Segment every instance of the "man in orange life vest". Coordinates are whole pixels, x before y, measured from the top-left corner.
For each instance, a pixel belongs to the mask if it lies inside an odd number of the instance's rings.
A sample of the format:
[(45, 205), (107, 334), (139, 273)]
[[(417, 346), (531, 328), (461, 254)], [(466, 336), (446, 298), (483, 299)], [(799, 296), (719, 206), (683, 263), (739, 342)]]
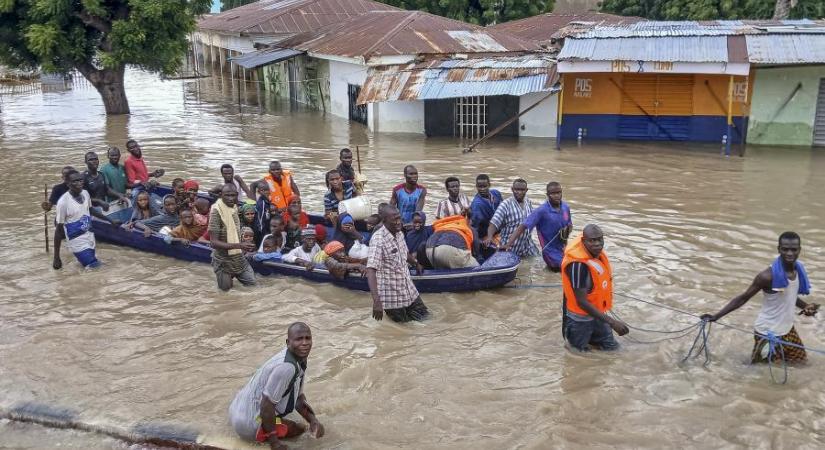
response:
[(293, 194), (300, 197), (300, 192), (292, 177), (291, 171), (283, 170), (279, 161), (272, 161), (269, 165), (269, 173), (261, 180), (268, 185), (270, 189), (270, 201), (273, 206), (278, 209), (278, 215), (286, 211), (288, 204), (288, 200)]
[(431, 266), (436, 269), (453, 269), (478, 267), (479, 263), (474, 256), (480, 254), (480, 241), (474, 229), (470, 227), (468, 219), (462, 215), (455, 215), (436, 220), (432, 225), (433, 235), (427, 239), (425, 255)]
[(607, 256), (603, 250), (604, 240), (602, 231), (597, 225), (589, 224), (583, 230), (582, 235), (571, 241), (566, 248), (561, 266), (563, 293), (563, 334), (569, 345), (581, 351), (588, 351), (593, 347), (605, 350), (614, 350), (620, 347), (613, 336), (612, 330), (621, 336), (627, 334), (629, 330), (626, 324), (607, 315), (612, 306), (613, 289), (612, 280), (612, 270)]

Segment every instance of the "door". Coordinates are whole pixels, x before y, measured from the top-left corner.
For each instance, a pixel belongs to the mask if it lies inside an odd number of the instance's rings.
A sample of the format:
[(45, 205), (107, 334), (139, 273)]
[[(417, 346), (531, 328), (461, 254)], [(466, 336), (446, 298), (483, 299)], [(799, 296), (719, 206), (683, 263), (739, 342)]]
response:
[(289, 90), (289, 95), (290, 103), (293, 107), (297, 105), (299, 100), (299, 91), (301, 84), (297, 81), (299, 80), (298, 71), (298, 67), (297, 62), (295, 58), (287, 60), (287, 70)]
[[(496, 96), (488, 97), (488, 121), (487, 119), (488, 133), (519, 114), (519, 96)], [(518, 137), (519, 129), (519, 122), (517, 118), (511, 123), (499, 132), (496, 136), (505, 136)]]
[(818, 97), (814, 124), (813, 137), (813, 146), (825, 146), (825, 78), (820, 79)]
[(442, 136), (454, 136), (454, 114), (455, 104), (454, 99), (437, 99), (435, 100), (425, 100), (424, 104), (425, 110), (425, 133), (427, 137)]
[(368, 115), (367, 104), (358, 105), (357, 100), (361, 90), (361, 87), (356, 85), (348, 84), (349, 115), (349, 119), (367, 126)]
[(618, 129), (618, 138), (623, 139), (646, 140), (688, 140), (690, 133), (690, 124), (693, 108), (693, 75), (630, 74), (625, 76), (620, 87), (622, 99)]

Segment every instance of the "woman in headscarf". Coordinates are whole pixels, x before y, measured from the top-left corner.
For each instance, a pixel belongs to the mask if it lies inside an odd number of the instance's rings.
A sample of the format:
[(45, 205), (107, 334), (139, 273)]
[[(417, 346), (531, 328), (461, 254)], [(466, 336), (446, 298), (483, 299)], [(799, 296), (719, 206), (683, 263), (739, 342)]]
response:
[(427, 239), (433, 234), (432, 226), (426, 226), (426, 216), (424, 212), (418, 211), (413, 214), (412, 227), (405, 235), (405, 242), (408, 248), (409, 253), (415, 254), (420, 246), (426, 243)]
[(343, 244), (345, 252), (348, 254), (353, 245), (357, 242), (362, 242), (363, 240), (361, 233), (356, 230), (353, 218), (350, 214), (344, 213), (338, 217), (333, 238), (332, 239)]
[(287, 209), (283, 214), (284, 222), (288, 224), (293, 216), (298, 218), (299, 230), (306, 228), (309, 223), (309, 218), (304, 210), (303, 212), (301, 198), (294, 194), (288, 198), (288, 205)]
[(349, 262), (349, 259), (344, 252), (344, 245), (340, 242), (336, 241), (332, 241), (325, 246), (323, 251), (328, 257), (324, 260), (324, 264), (332, 276), (338, 279), (344, 279), (348, 272), (358, 272), (363, 275), (366, 271), (364, 264)]
[(179, 204), (179, 210), (186, 209), (193, 209), (198, 196), (199, 185), (197, 181), (191, 179), (185, 181), (183, 185), (184, 190), (187, 196), (184, 205)]

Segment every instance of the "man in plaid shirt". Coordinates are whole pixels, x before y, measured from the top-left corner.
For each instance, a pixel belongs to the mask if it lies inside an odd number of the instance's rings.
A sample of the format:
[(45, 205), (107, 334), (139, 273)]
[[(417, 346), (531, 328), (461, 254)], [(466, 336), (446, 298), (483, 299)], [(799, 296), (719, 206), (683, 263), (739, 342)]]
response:
[(373, 319), (382, 320), (384, 313), (395, 322), (422, 321), (430, 315), (412, 281), (408, 264), (414, 265), (420, 274), (423, 269), (417, 262), (415, 256), (409, 253), (403, 236), (400, 212), (396, 207), (388, 206), (381, 211), (383, 226), (373, 234), (370, 241), (367, 265), (367, 278), (373, 301)]

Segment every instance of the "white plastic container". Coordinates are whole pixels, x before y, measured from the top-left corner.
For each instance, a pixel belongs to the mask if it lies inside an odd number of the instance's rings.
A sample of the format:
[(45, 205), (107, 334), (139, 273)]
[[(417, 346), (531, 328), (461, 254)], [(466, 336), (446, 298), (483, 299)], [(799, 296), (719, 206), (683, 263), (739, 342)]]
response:
[(354, 220), (363, 220), (370, 216), (373, 213), (369, 197), (363, 195), (347, 200), (341, 201), (338, 206), (340, 214), (348, 213), (352, 216)]

